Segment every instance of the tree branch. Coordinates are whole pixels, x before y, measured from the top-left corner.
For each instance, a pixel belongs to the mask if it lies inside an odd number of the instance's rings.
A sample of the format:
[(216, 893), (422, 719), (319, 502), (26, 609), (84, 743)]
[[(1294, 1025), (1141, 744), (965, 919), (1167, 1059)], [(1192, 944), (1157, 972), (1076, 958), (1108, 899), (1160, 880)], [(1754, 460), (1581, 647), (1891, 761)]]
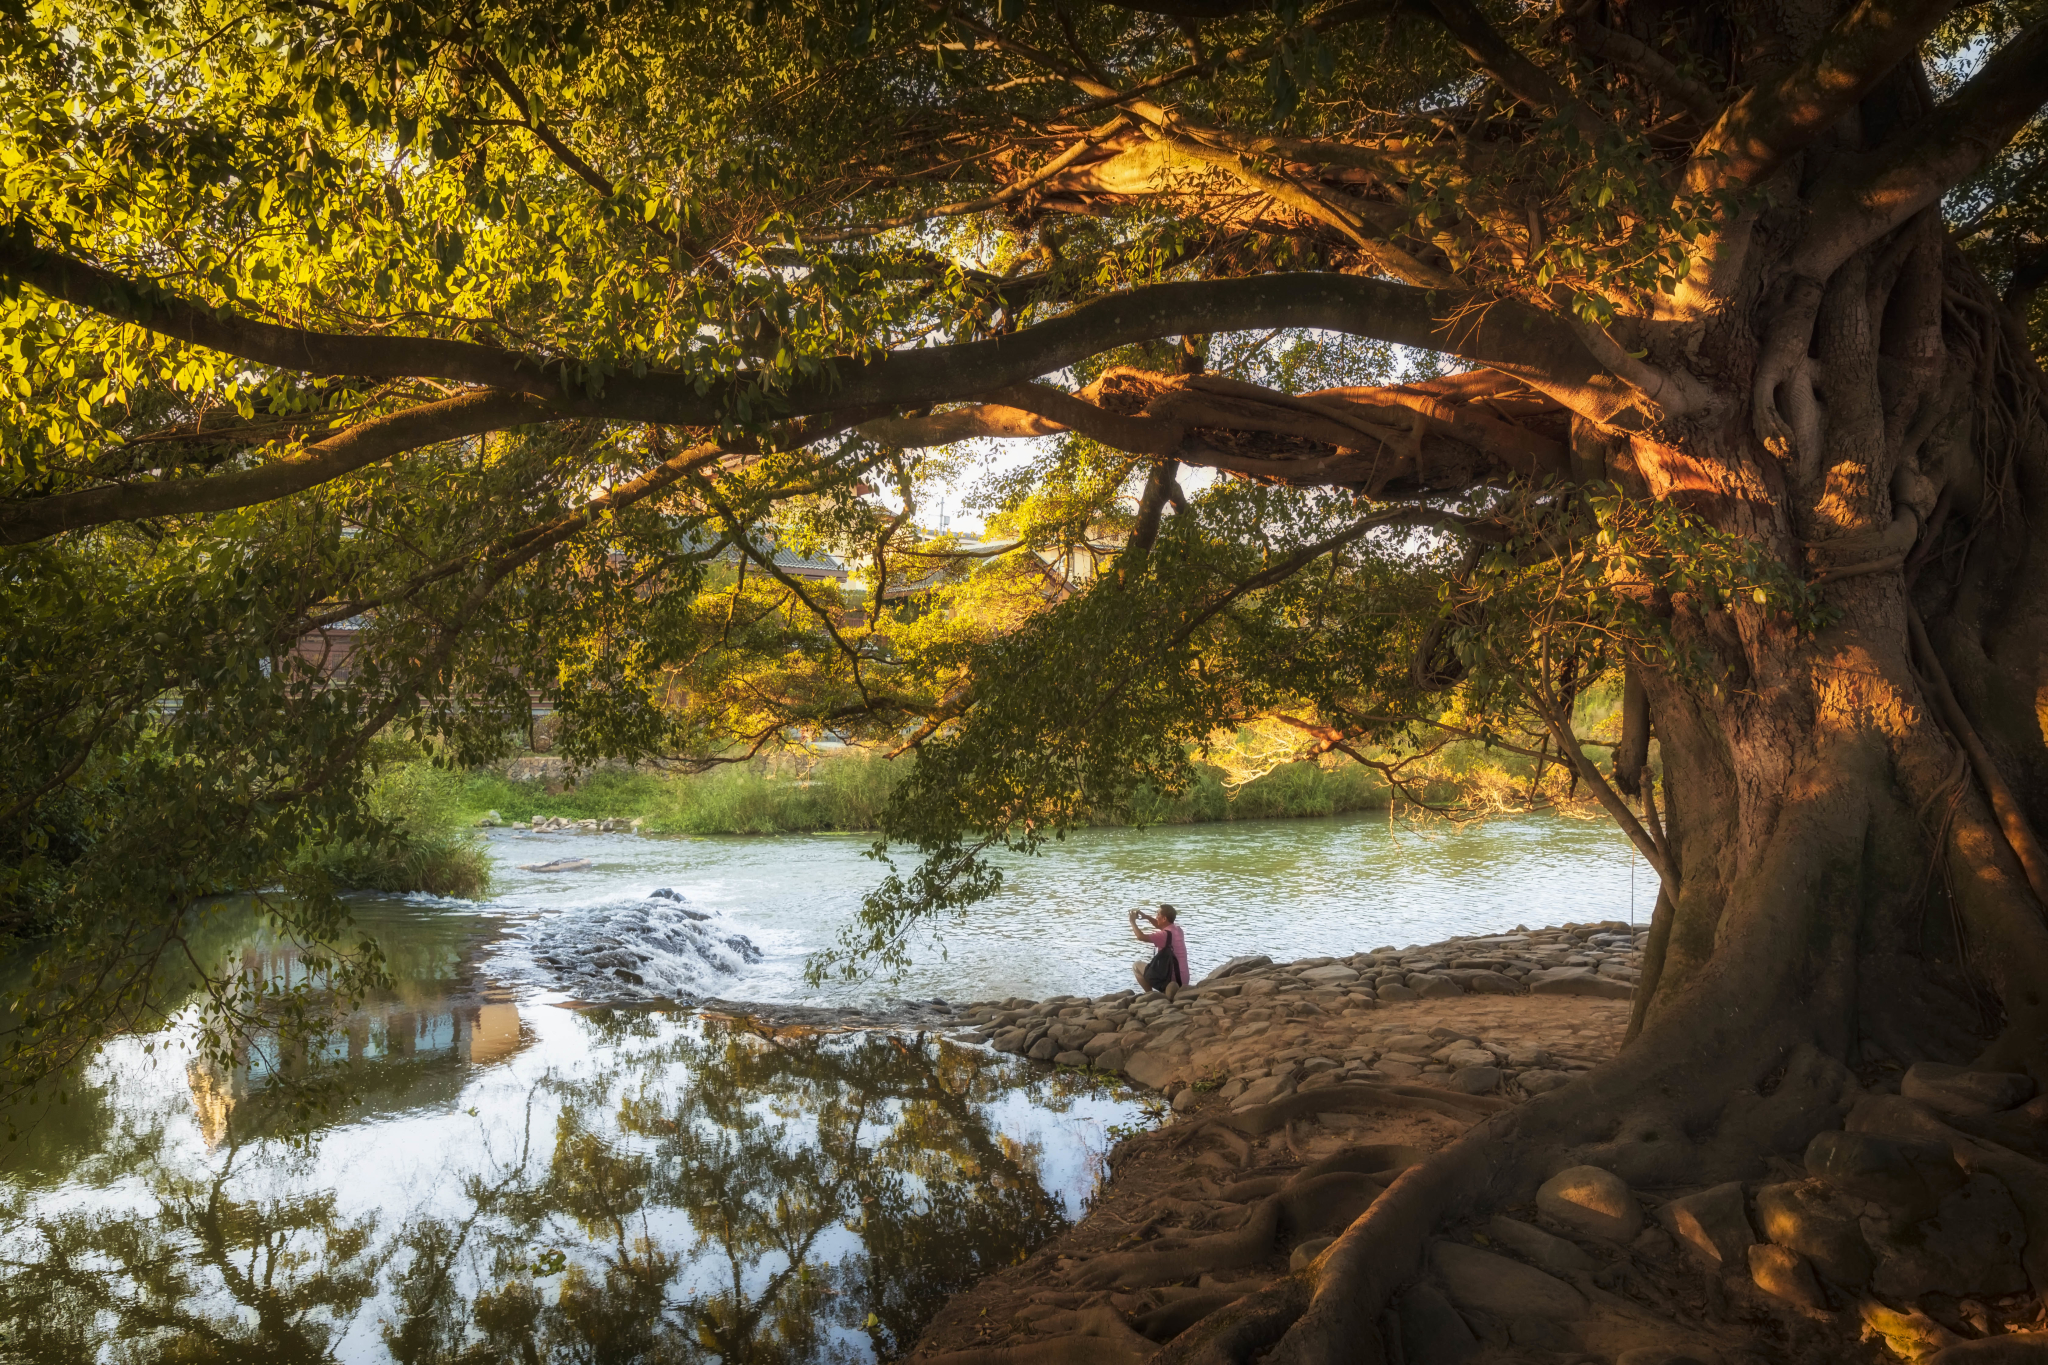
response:
[(114, 485), (45, 497), (0, 502), (0, 544), (23, 544), (65, 532), (117, 521), (222, 511), (274, 501), (421, 446), (548, 419), (551, 415), (543, 404), (515, 394), (478, 391), (359, 423), (306, 448), (301, 454), (252, 469), (200, 478)]
[(983, 198), (942, 205), (899, 217), (811, 235), (809, 239), (815, 242), (833, 242), (870, 236), (894, 229), (916, 226), (940, 217), (957, 216), (999, 207), (1017, 200), (1062, 172), (1127, 125), (1127, 117), (1120, 114), (1086, 134), (1078, 141), (1025, 178)]
[(1988, 162), (2048, 101), (2048, 20), (2040, 20), (2002, 47), (1944, 104), (1874, 152), (1824, 182), (1813, 195), (1814, 217), (1793, 258), (1793, 269), (1807, 278), (1825, 280), (1856, 251), (1897, 228)]
[(336, 335), (255, 322), (17, 241), (0, 247), (0, 273), (113, 318), (257, 362), (318, 374), (402, 374), (482, 384), (552, 398), (551, 415), (691, 426), (722, 425), (739, 396), (775, 387), (787, 416), (955, 402), (1049, 373), (1104, 350), (1166, 336), (1275, 328), (1316, 328), (1456, 355), (1515, 377), (1597, 423), (1622, 425), (1640, 395), (1597, 362), (1572, 321), (1513, 300), (1316, 271), (1145, 285), (1087, 303), (1037, 325), (981, 341), (894, 351), (872, 360), (832, 359), (821, 376), (780, 387), (749, 371), (700, 391), (698, 377), (683, 372), (613, 373), (593, 395), (568, 398), (542, 376), (540, 360), (457, 340)]
[(34, 244), (26, 221), (16, 218), (10, 230), (0, 234), (0, 277), (26, 284), (55, 299), (152, 332), (254, 362), (317, 376), (427, 377), (542, 396), (557, 396), (560, 386), (545, 376), (546, 361), (503, 349), (449, 339), (329, 333), (260, 321), (183, 297), (150, 280), (135, 280)]
[(611, 182), (544, 126), (534, 113), (527, 97), (496, 57), (485, 50), (474, 54), (482, 68), (506, 94), (520, 114), (522, 124), (567, 167), (606, 198), (614, 197), (615, 189)]
[(1131, 547), (1142, 552), (1149, 552), (1155, 543), (1165, 506), (1176, 487), (1177, 460), (1167, 459), (1153, 465), (1140, 499), (1135, 527), (1128, 542)]
[(1688, 77), (1675, 65), (1647, 44), (1626, 34), (1605, 27), (1585, 13), (1570, 18), (1571, 32), (1580, 45), (1597, 57), (1634, 71), (1655, 87), (1670, 96), (1703, 123), (1712, 125), (1723, 113), (1721, 101), (1704, 86)]
[(988, 396), (1013, 409), (1030, 413), (1066, 429), (1077, 431), (1106, 445), (1135, 454), (1169, 457), (1178, 449), (1186, 433), (1181, 424), (1155, 417), (1122, 415), (1045, 384), (1027, 383), (992, 391)]
[(1755, 185), (1848, 114), (1949, 13), (1954, 0), (1862, 0), (1818, 42), (1801, 63), (1780, 77), (1749, 90), (1722, 114), (1696, 145), (1683, 182), (1688, 191), (1700, 193)]
[[(1349, 388), (1294, 395), (1214, 375), (1158, 375), (1118, 369), (1103, 384), (1115, 383), (1125, 401), (1150, 392), (1137, 414), (1108, 412), (1092, 389), (1072, 396), (1040, 384), (1016, 386), (989, 395), (1006, 401), (917, 418), (893, 418), (865, 424), (860, 431), (878, 441), (908, 448), (945, 444), (976, 437), (1004, 439), (1077, 430), (1117, 449), (1302, 483), (1344, 484), (1422, 474), (1440, 463), (1431, 452), (1468, 464), (1473, 450), (1495, 466), (1484, 475), (1504, 474), (1536, 482), (1570, 475), (1570, 456), (1565, 443), (1476, 408), (1491, 386), (1439, 381), (1383, 388)], [(1282, 437), (1281, 453), (1271, 458), (1239, 449), (1220, 449), (1197, 428)], [(1315, 442), (1334, 449), (1322, 458), (1287, 446), (1287, 440)], [(1501, 386), (1514, 381), (1495, 375)]]
[(1427, 0), (1446, 30), (1474, 62), (1519, 100), (1538, 111), (1553, 110), (1565, 115), (1588, 140), (1598, 141), (1605, 129), (1597, 115), (1547, 72), (1510, 45), (1469, 0)]

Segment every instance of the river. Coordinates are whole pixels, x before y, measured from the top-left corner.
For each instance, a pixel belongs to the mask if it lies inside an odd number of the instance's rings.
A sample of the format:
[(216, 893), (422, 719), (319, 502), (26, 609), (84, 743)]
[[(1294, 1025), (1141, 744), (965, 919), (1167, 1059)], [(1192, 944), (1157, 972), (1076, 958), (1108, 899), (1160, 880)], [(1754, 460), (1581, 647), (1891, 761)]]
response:
[[(882, 871), (859, 838), (683, 839), (494, 831), (498, 893), (486, 903), (367, 897), (354, 908), (389, 953), (394, 983), (343, 1020), (316, 1058), (281, 1058), (259, 1037), (226, 1069), (191, 1060), (186, 1023), (109, 1043), (81, 1074), (68, 1104), (13, 1118), (26, 1126), (0, 1157), (0, 1360), (232, 1359), (445, 1362), (490, 1360), (828, 1362), (886, 1359), (907, 1348), (945, 1297), (985, 1272), (1020, 1259), (1083, 1211), (1116, 1126), (1144, 1119), (1137, 1095), (930, 1037), (758, 1030), (727, 1018), (640, 1003), (657, 996), (868, 1005), (889, 996), (971, 998), (1119, 990), (1137, 953), (1122, 924), (1128, 906), (1166, 901), (1181, 906), (1197, 974), (1239, 952), (1298, 957), (1543, 923), (1630, 917), (1628, 848), (1605, 824), (1540, 817), (1424, 833), (1353, 818), (1083, 833), (1034, 858), (1009, 860), (1000, 896), (917, 943), (900, 980), (810, 986), (804, 960), (836, 939)], [(229, 907), (210, 930), (214, 952), (258, 975), (290, 976), (298, 955)], [(589, 859), (588, 871), (552, 875), (519, 867), (564, 858)], [(297, 1111), (306, 1077), (325, 1082), (310, 1121)], [(1637, 869), (1637, 913), (1647, 914), (1650, 885)]]

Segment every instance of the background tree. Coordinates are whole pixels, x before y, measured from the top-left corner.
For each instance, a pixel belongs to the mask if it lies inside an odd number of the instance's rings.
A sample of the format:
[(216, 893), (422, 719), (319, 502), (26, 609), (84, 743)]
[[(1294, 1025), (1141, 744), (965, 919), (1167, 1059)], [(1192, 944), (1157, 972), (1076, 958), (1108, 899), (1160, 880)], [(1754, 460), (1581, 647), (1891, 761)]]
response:
[[(50, 4), (13, 12), (4, 78), (6, 446), (7, 777), (18, 914), (69, 930), (24, 1031), (23, 1067), (147, 1001), (151, 967), (212, 886), (260, 874), (291, 846), (356, 821), (363, 745), (396, 724), (474, 759), (523, 723), (529, 686), (562, 698), (567, 750), (696, 757), (827, 723), (918, 751), (887, 831), (929, 857), (870, 904), (868, 950), (988, 885), (978, 848), (1033, 843), (1146, 782), (1185, 781), (1191, 745), (1245, 717), (1285, 717), (1325, 750), (1534, 729), (1611, 813), (1662, 879), (1634, 1046), (1600, 1074), (1494, 1122), (1390, 1191), (1310, 1277), (1243, 1310), (1231, 1348), (1316, 1360), (1350, 1348), (1437, 1221), (1588, 1157), (1639, 1183), (1740, 1173), (1835, 1119), (1854, 1066), (1937, 1057), (2040, 1070), (2048, 1053), (2048, 860), (2033, 829), (2048, 793), (2040, 542), (2044, 462), (2035, 335), (2045, 28), (2034, 5), (1877, 0), (1601, 0), (1554, 9), (1424, 3), (758, 4)], [(1065, 441), (1011, 510), (1072, 533), (1142, 478), (1125, 551), (1094, 587), (1002, 629), (952, 630), (885, 611), (884, 586), (919, 560), (909, 512), (953, 441), (1050, 434)], [(865, 621), (778, 571), (753, 529), (771, 519), (788, 534), (860, 542), (874, 569)], [(347, 687), (321, 688), (285, 655), (309, 627), (368, 615), (370, 643)], [(1629, 724), (1605, 773), (1571, 733), (1573, 698), (1619, 671)], [(751, 575), (711, 612), (702, 567), (731, 548)], [(1181, 469), (1238, 476), (1191, 500)], [(1397, 375), (1373, 342), (1434, 356)]]

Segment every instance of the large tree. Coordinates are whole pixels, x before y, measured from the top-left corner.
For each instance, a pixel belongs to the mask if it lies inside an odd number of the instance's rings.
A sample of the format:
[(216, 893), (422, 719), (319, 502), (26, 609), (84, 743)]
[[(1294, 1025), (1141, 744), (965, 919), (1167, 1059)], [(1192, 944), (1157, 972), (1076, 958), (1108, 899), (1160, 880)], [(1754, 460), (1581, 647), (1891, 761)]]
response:
[[(500, 741), (537, 686), (559, 696), (572, 752), (717, 756), (824, 724), (917, 752), (888, 829), (930, 856), (872, 903), (868, 947), (888, 952), (910, 915), (972, 899), (988, 841), (1029, 844), (1150, 782), (1184, 782), (1192, 746), (1251, 717), (1378, 761), (1458, 732), (1571, 765), (1662, 879), (1633, 1043), (1614, 1064), (1493, 1124), (1400, 1182), (1307, 1277), (1247, 1308), (1201, 1348), (1331, 1360), (1354, 1348), (1432, 1225), (1580, 1158), (1649, 1184), (1741, 1173), (1835, 1119), (1853, 1068), (1932, 1057), (2048, 1069), (2048, 743), (2048, 458), (2032, 320), (2045, 262), (2037, 112), (2048, 90), (2048, 27), (2034, 5), (1915, 0), (1588, 0), (1554, 9), (1454, 0), (1021, 0), (1015, 4), (362, 3), (50, 1), (9, 10), (4, 77), (6, 438), (0, 537), (7, 545), (10, 885), (69, 888), (68, 950), (95, 974), (38, 1015), (37, 1064), (146, 997), (148, 974), (200, 893), (349, 818), (369, 738), (405, 723), (464, 757)], [(1087, 589), (911, 618), (884, 591), (954, 562), (912, 535), (912, 503), (961, 440), (1059, 436), (1006, 496), (1025, 534), (1075, 540), (1140, 487), (1116, 560)], [(781, 573), (761, 536), (861, 544), (875, 597), (865, 613)], [(320, 687), (282, 661), (306, 630), (367, 615), (368, 640), (345, 687)], [(1625, 678), (1621, 742), (1597, 764), (1572, 728), (1577, 696)], [(1234, 476), (1190, 499), (1182, 468)]]

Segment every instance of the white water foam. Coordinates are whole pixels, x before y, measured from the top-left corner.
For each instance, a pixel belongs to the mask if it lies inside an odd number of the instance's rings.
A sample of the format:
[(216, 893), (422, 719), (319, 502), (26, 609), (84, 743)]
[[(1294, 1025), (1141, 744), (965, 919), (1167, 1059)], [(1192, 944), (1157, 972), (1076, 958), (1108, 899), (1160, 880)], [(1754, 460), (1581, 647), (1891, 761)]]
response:
[(644, 897), (612, 898), (560, 907), (514, 927), (493, 955), (492, 966), (499, 976), (523, 981), (585, 1001), (687, 1000), (728, 992), (742, 968), (762, 961), (763, 951), (716, 913), (692, 908), (678, 892), (662, 887)]

